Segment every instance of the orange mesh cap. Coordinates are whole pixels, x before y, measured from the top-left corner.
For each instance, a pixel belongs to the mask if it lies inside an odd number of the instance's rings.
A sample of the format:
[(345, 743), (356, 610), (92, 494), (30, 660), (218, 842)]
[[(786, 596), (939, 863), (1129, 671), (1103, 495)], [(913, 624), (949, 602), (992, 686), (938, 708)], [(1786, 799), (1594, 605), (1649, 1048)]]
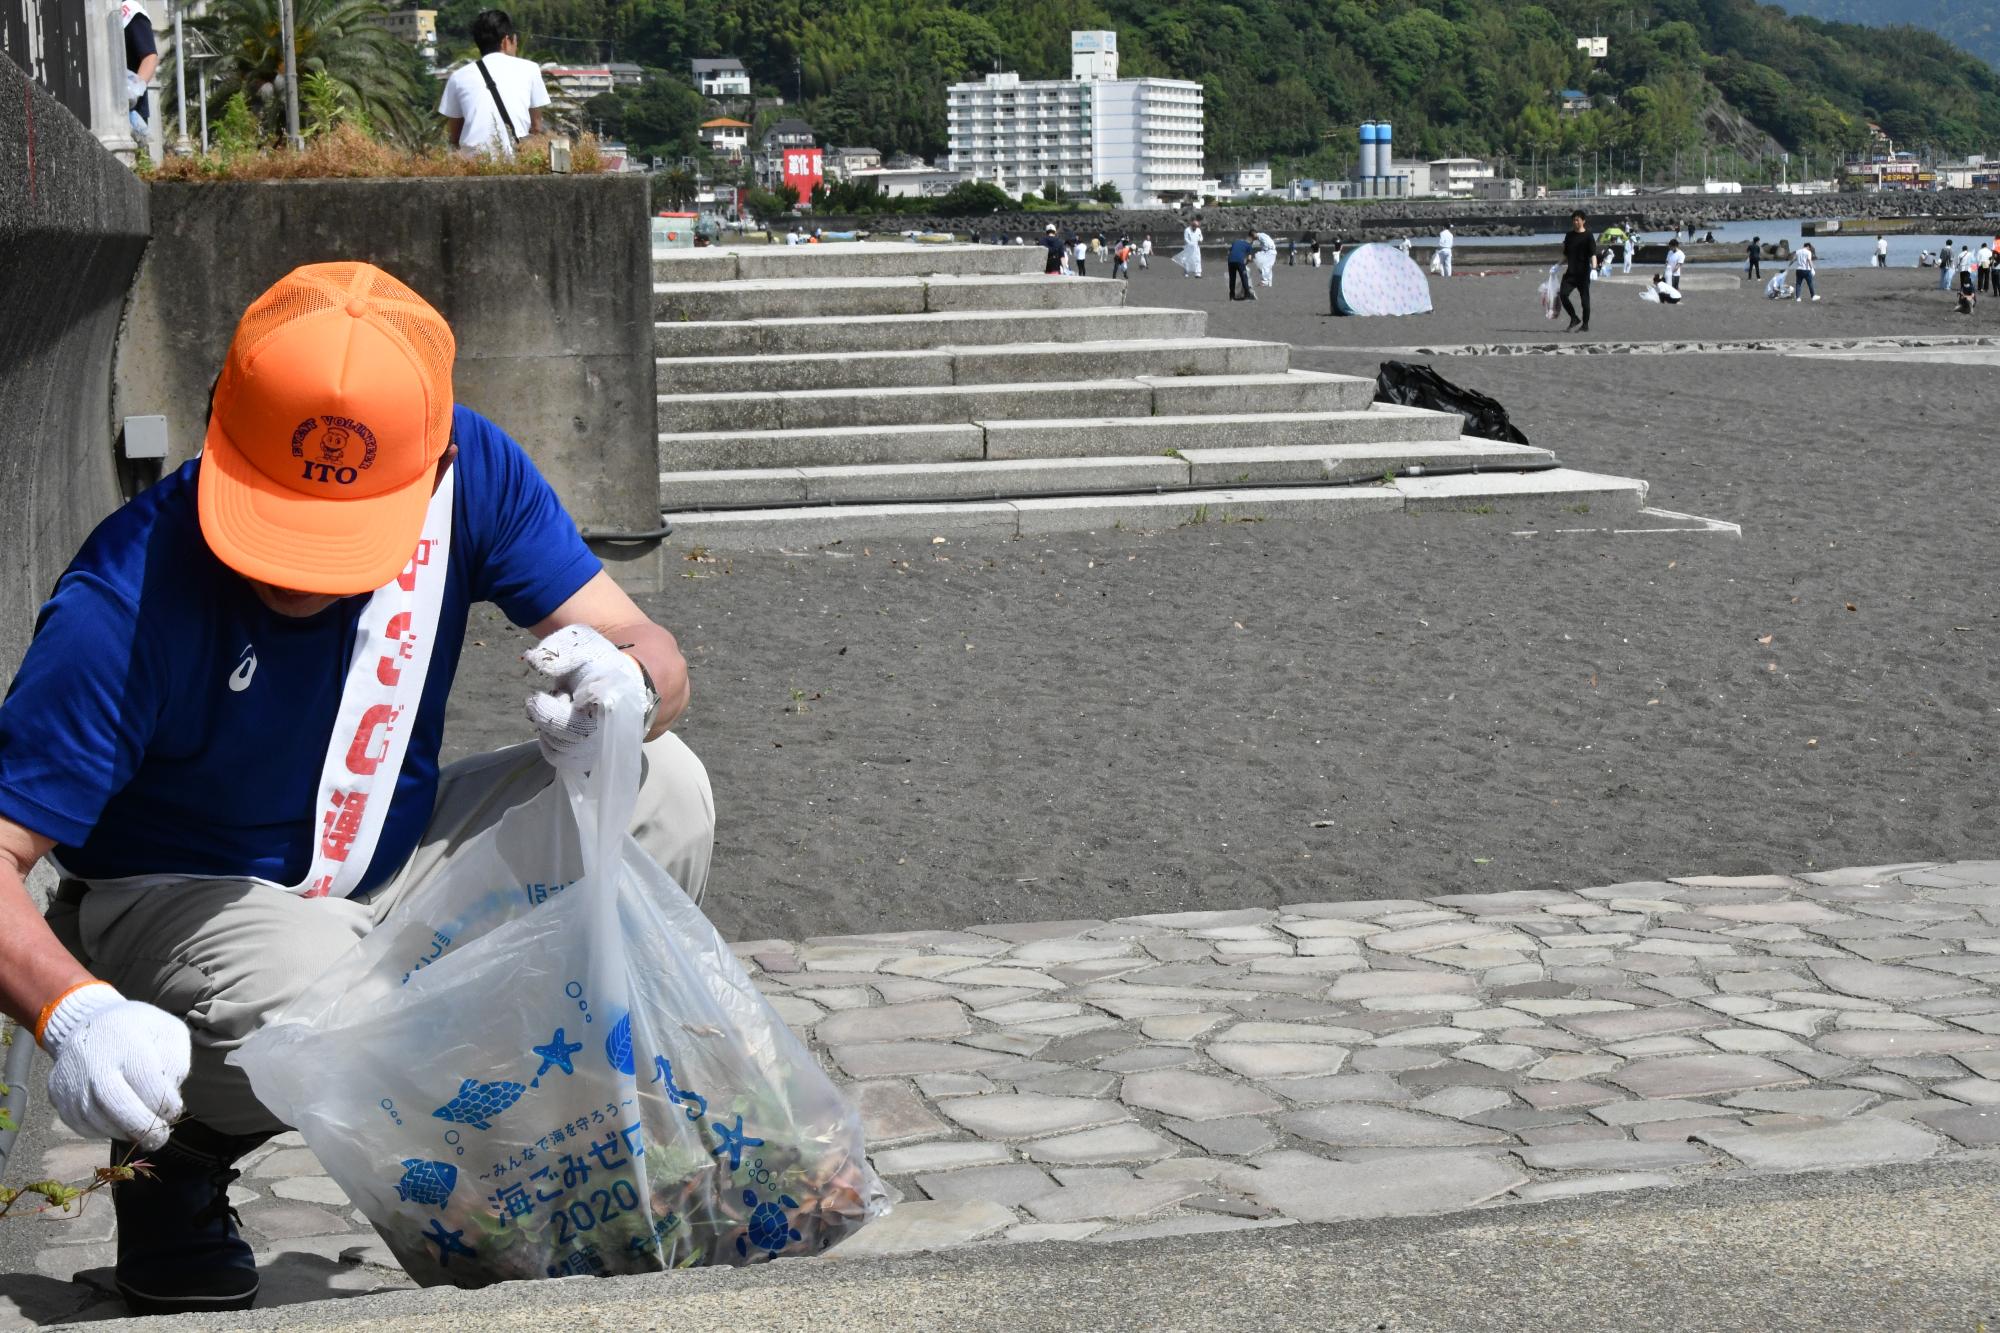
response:
[(450, 442), (455, 341), (444, 319), (416, 293), (376, 267), (363, 263), (324, 263), (296, 268), (250, 305), (238, 325), (216, 388), (198, 479), (199, 518), (206, 541), (216, 556), (243, 576), (292, 591), (344, 595), (374, 591), (402, 572), (420, 537), (438, 462)]

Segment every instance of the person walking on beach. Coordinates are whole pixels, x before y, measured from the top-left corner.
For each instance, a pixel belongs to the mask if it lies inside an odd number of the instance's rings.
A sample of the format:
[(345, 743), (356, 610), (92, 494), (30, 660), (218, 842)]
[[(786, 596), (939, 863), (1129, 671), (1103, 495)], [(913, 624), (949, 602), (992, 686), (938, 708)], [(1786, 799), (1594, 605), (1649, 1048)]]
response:
[(1949, 291), (1953, 282), (1954, 268), (1953, 239), (1947, 238), (1940, 253), (1939, 261), (1941, 273), (1939, 289)]
[(1058, 236), (1055, 224), (1048, 223), (1041, 243), (1046, 252), (1045, 275), (1061, 275), (1064, 271), (1067, 252), (1066, 243)]
[(1286, 266), (1296, 266), (1296, 256), (1299, 244), (1298, 238), (1294, 236), (1288, 236), (1286, 247)]
[(1203, 238), (1200, 215), (1196, 215), (1184, 229), (1183, 235), (1184, 243), (1183, 249), (1175, 257), (1175, 262), (1181, 266), (1185, 277), (1198, 279), (1202, 277), (1202, 263), (1201, 246)]
[(1884, 235), (1878, 234), (1875, 244), (1875, 266), (1879, 268), (1886, 268), (1888, 264), (1888, 244)]
[[(1591, 275), (1595, 254), (1595, 246), (1589, 234), (1586, 215), (1580, 209), (1571, 215), (1571, 231), (1564, 237), (1563, 248), (1565, 271), (1560, 284), (1558, 296), (1560, 307), (1569, 317), (1568, 331), (1575, 330), (1589, 332)], [(1570, 295), (1573, 290), (1580, 295), (1582, 309), (1580, 316), (1572, 305)]]
[(1677, 237), (1672, 243), (1666, 255), (1665, 277), (1677, 292), (1680, 288), (1681, 277), (1685, 262), (1685, 254), (1680, 241)]
[(1275, 239), (1265, 232), (1257, 230), (1253, 237), (1254, 244), (1253, 261), (1256, 268), (1260, 285), (1269, 289), (1273, 284), (1273, 275), (1277, 254)]
[[(1229, 300), (1241, 299), (1256, 300), (1248, 268), (1249, 261), (1255, 247), (1254, 233), (1247, 233), (1233, 242), (1228, 253), (1227, 264), (1229, 287)], [(1238, 297), (1237, 293), (1239, 281), (1242, 288), (1242, 297)]]
[(1746, 279), (1761, 279), (1761, 237), (1753, 237), (1747, 247), (1747, 256)]
[(1991, 268), (1994, 252), (1991, 246), (1982, 241), (1976, 260), (1978, 277), (1977, 282), (1978, 293), (1986, 293), (1990, 290)]
[(1812, 245), (1808, 243), (1802, 246), (1796, 258), (1797, 281), (1794, 297), (1794, 301), (1803, 301), (1808, 291), (1812, 292), (1811, 299), (1815, 303), (1821, 299), (1816, 290), (1815, 275), (1815, 262), (1816, 258)]
[(1454, 235), (1447, 222), (1440, 231), (1438, 243), (1438, 254), (1440, 271), (1445, 278), (1452, 278), (1453, 264)]
[(1149, 270), (1149, 261), (1154, 248), (1149, 226), (1143, 230), (1138, 250), (1138, 259), (1140, 270)]
[(1627, 227), (1624, 232), (1622, 243), (1622, 273), (1628, 276), (1632, 270), (1635, 242), (1631, 229)]

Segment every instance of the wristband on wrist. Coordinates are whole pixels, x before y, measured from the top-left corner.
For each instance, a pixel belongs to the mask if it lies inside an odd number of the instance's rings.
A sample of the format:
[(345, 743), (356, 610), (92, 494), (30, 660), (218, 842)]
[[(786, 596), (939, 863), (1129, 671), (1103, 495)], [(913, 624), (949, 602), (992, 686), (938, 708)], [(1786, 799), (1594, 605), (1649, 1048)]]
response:
[[(53, 1052), (52, 1042), (58, 1044), (90, 1015), (122, 998), (109, 983), (93, 979), (73, 984), (40, 1009), (33, 1031), (37, 1043)], [(102, 987), (105, 995), (91, 995), (71, 1006), (63, 1023), (54, 1022), (69, 1000), (94, 987)], [(57, 1030), (51, 1035), (51, 1026)]]

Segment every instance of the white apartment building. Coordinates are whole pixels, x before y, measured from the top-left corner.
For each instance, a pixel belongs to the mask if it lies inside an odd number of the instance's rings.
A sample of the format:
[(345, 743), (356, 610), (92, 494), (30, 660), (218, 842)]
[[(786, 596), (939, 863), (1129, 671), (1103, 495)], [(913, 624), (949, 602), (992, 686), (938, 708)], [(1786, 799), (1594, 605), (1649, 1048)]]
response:
[(1018, 195), (1056, 181), (1066, 193), (1086, 194), (1103, 182), (1115, 183), (1126, 205), (1153, 206), (1199, 195), (1203, 172), (1204, 128), (1201, 85), (1187, 80), (1119, 79), (1115, 32), (1073, 32), (1071, 80), (1023, 80), (1014, 72), (989, 74), (981, 81), (948, 87), (949, 168)]

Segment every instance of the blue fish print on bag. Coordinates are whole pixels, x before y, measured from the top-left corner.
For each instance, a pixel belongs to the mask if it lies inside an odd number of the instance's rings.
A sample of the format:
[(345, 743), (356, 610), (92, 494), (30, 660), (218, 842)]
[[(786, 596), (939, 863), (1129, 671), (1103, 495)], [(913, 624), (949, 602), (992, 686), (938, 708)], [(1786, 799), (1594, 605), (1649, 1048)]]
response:
[(457, 1168), (451, 1163), (415, 1158), (401, 1161), (406, 1170), (396, 1187), (402, 1202), (414, 1202), (435, 1207), (443, 1207), (455, 1185)]
[(480, 1130), (491, 1129), (490, 1120), (511, 1107), (523, 1094), (526, 1085), (517, 1082), (499, 1081), (483, 1083), (476, 1079), (469, 1078), (464, 1080), (457, 1094), (443, 1106), (432, 1112), (435, 1118), (465, 1124)]

